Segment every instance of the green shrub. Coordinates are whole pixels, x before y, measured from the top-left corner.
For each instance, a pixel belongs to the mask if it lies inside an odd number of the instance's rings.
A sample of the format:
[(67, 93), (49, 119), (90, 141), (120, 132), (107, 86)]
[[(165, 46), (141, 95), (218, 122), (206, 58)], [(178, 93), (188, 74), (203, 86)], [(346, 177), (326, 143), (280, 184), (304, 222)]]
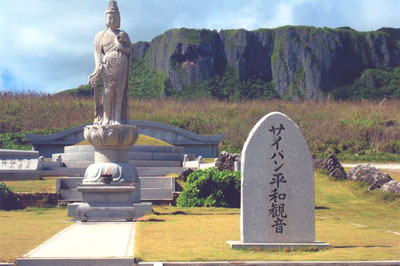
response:
[(219, 171), (216, 167), (203, 170), (198, 170), (189, 175), (185, 186), (182, 193), (177, 200), (177, 207), (240, 207), (240, 192), (241, 180), (239, 172)]
[(10, 188), (3, 183), (0, 182), (0, 209), (7, 210), (9, 210), (22, 209), (23, 207), (19, 200), (15, 195), (10, 189)]

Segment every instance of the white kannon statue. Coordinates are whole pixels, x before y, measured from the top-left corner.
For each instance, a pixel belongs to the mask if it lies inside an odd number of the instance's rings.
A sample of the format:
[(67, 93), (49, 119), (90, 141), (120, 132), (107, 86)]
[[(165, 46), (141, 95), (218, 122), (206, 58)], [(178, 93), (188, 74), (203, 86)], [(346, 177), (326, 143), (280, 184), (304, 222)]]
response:
[[(120, 25), (120, 14), (116, 0), (110, 0), (105, 15), (107, 29), (100, 32), (95, 36), (94, 46), (95, 68), (94, 72), (89, 77), (89, 82), (94, 89), (95, 101), (95, 115), (94, 124), (98, 125), (115, 124), (125, 124), (129, 122), (128, 95), (129, 69), (131, 52), (130, 39), (127, 33), (119, 29)], [(100, 100), (97, 89), (97, 82), (100, 80), (103, 87), (102, 102)]]

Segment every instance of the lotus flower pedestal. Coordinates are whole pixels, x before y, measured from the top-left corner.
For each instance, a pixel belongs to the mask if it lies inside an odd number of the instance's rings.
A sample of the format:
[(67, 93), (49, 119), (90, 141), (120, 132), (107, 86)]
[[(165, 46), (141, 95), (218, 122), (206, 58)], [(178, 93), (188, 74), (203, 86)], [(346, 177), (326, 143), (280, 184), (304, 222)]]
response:
[(133, 220), (135, 217), (135, 208), (134, 203), (140, 203), (140, 182), (136, 168), (134, 165), (128, 162), (128, 152), (130, 148), (135, 142), (138, 135), (137, 128), (132, 125), (91, 125), (84, 128), (84, 137), (95, 149), (95, 161), (86, 170), (82, 185), (78, 186), (78, 191), (82, 193), (82, 202), (77, 209), (77, 216), (82, 221), (126, 220)]

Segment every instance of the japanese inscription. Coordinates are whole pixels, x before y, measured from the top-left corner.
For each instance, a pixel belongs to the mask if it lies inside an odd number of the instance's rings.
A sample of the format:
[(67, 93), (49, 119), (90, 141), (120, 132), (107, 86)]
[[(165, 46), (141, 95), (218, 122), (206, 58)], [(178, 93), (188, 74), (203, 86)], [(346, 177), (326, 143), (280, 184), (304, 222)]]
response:
[(8, 158), (0, 158), (0, 169), (20, 170), (29, 169), (31, 168), (31, 159), (23, 158), (18, 158), (14, 159)]
[(296, 124), (287, 116), (278, 112), (273, 112), (260, 119), (252, 129), (244, 145), (242, 153), (242, 181), (241, 214), (241, 242), (246, 243), (306, 243), (315, 241), (314, 202), (314, 187), (312, 158), (306, 140)]
[(270, 159), (273, 163), (273, 173), (270, 179), (271, 179), (269, 183), (273, 188), (269, 193), (269, 200), (270, 204), (269, 213), (273, 220), (273, 222), (270, 226), (275, 229), (276, 234), (284, 234), (284, 229), (287, 225), (286, 218), (287, 218), (287, 214), (285, 210), (285, 205), (286, 193), (282, 192), (282, 189), (287, 183), (284, 173), (285, 160), (284, 151), (280, 148), (279, 143), (284, 140), (281, 134), (285, 129), (284, 124), (280, 124), (276, 128), (273, 124), (269, 130), (269, 134), (273, 134), (273, 142), (271, 145), (273, 153)]

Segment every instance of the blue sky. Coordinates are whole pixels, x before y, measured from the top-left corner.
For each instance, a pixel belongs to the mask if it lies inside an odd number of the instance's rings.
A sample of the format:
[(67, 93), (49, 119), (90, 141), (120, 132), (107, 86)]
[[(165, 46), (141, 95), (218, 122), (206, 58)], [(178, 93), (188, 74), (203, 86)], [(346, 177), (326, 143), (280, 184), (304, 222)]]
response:
[[(104, 12), (109, 0), (0, 0), (0, 37), (0, 91), (18, 91), (53, 92), (76, 87), (87, 82), (87, 77), (94, 69), (93, 52), (93, 39), (95, 34), (104, 29)], [(171, 28), (192, 28), (227, 29), (244, 28), (250, 30), (261, 28), (273, 28), (286, 25), (310, 25), (320, 27), (332, 27), (349, 26), (357, 30), (364, 31), (376, 30), (382, 27), (391, 27), (400, 28), (400, 0), (117, 0), (121, 13), (121, 28), (130, 35), (132, 42), (147, 41)]]

